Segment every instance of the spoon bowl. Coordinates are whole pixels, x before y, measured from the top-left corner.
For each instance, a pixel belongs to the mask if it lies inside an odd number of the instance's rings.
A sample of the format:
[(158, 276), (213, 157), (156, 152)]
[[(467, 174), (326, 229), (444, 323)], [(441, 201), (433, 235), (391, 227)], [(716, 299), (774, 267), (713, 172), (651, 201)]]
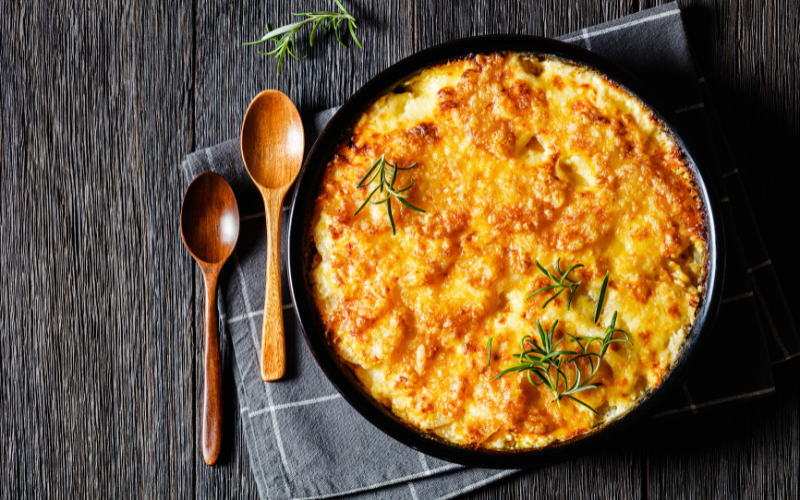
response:
[(218, 174), (207, 172), (196, 177), (190, 185), (184, 197), (181, 214), (181, 228), (183, 240), (187, 249), (199, 263), (211, 265), (224, 263), (232, 253), (238, 238), (239, 228), (239, 217), (238, 206), (232, 190), (226, 181)]
[(264, 200), (268, 241), (265, 300), (262, 332), (261, 353), (261, 376), (264, 381), (278, 380), (285, 374), (285, 345), (282, 314), (283, 310), (281, 294), (280, 243), (283, 198), (301, 169), (304, 145), (304, 132), (299, 113), (290, 99), (284, 94), (276, 90), (265, 90), (255, 97), (248, 108), (242, 125), (241, 142), (242, 156), (249, 175), (261, 193)]
[(242, 153), (246, 169), (254, 182), (259, 188), (274, 189), (289, 188), (301, 169), (304, 147), (304, 132), (300, 116), (294, 104), (285, 94), (276, 90), (265, 90), (258, 94), (249, 105), (242, 127)]
[(181, 212), (181, 233), (184, 244), (201, 269), (204, 278), (205, 296), (204, 376), (202, 422), (202, 449), (204, 461), (211, 466), (218, 459), (222, 438), (222, 420), (221, 401), (222, 383), (219, 344), (218, 315), (216, 304), (216, 295), (218, 276), (225, 262), (231, 255), (238, 239), (240, 221), (238, 207), (233, 191), (225, 180), (216, 173), (207, 172), (199, 175), (190, 184), (184, 197)]

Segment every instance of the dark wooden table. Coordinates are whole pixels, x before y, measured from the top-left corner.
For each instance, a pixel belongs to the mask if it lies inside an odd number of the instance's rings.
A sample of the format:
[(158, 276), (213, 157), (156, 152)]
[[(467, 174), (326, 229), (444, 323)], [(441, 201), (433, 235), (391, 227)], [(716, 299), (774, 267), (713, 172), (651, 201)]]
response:
[[(226, 372), (226, 441), (220, 466), (205, 467), (199, 447), (202, 333), (202, 296), (197, 268), (181, 244), (178, 222), (182, 193), (179, 163), (188, 152), (237, 136), (247, 103), (261, 88), (279, 88), (288, 94), (304, 114), (338, 104), (380, 70), (417, 50), (458, 37), (489, 33), (521, 33), (556, 36), (652, 6), (650, 1), (529, 1), (419, 2), (346, 0), (361, 23), (358, 33), (366, 49), (344, 49), (326, 38), (310, 49), (302, 42), (307, 61), (288, 61), (281, 76), (275, 76), (275, 62), (240, 44), (260, 36), (267, 20), (274, 26), (287, 22), (289, 13), (328, 6), (329, 0), (188, 0), (120, 2), (5, 0), (0, 7), (0, 275), (0, 371), (0, 498), (257, 498), (241, 430), (231, 373)], [(797, 498), (800, 442), (800, 395), (798, 362), (776, 365), (777, 394), (758, 402), (641, 429), (607, 450), (567, 463), (534, 470), (472, 494), (470, 498), (750, 499)], [(763, 234), (791, 308), (799, 304), (800, 268), (797, 264), (800, 169), (800, 5), (796, 0), (682, 2), (692, 42), (747, 184)]]

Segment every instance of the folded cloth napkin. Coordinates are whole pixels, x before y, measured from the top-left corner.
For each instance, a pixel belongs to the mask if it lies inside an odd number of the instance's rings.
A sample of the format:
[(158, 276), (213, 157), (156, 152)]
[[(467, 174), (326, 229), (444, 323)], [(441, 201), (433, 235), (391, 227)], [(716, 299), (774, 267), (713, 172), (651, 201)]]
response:
[[(237, 139), (191, 154), (182, 164), (186, 184), (202, 171), (215, 171), (228, 180), (237, 196), (242, 216), (241, 234), (236, 250), (220, 281), (219, 307), (223, 341), (232, 343), (230, 359), (239, 396), (240, 412), (252, 467), (261, 498), (276, 500), (320, 499), (338, 496), (350, 499), (443, 499), (455, 497), (516, 472), (467, 468), (427, 456), (402, 445), (373, 427), (345, 402), (322, 373), (305, 344), (290, 302), (284, 269), (284, 318), (287, 349), (287, 376), (276, 383), (263, 383), (258, 372), (266, 257), (266, 239), (262, 200), (245, 172)], [(708, 346), (687, 382), (653, 419), (685, 415), (774, 392), (770, 365), (798, 355), (800, 347), (794, 323), (761, 240), (735, 165), (724, 143), (703, 80), (694, 67), (677, 5), (672, 3), (562, 37), (566, 41), (604, 55), (644, 80), (676, 111), (689, 138), (706, 156), (714, 171), (713, 181), (721, 198), (728, 253), (723, 303)], [(314, 115), (306, 126), (307, 135), (315, 137), (336, 109)], [(739, 356), (744, 345), (750, 360), (733, 371), (725, 370), (724, 360)], [(713, 376), (721, 370), (727, 375), (723, 379)]]

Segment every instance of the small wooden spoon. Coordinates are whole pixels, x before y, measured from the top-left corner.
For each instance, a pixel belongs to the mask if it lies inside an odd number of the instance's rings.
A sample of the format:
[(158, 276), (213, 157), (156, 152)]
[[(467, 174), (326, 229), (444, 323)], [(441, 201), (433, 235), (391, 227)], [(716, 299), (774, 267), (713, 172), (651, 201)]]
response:
[(228, 183), (218, 174), (207, 172), (199, 175), (191, 182), (184, 196), (181, 213), (181, 233), (184, 244), (203, 272), (205, 289), (204, 384), (203, 388), (202, 447), (204, 461), (209, 465), (214, 465), (219, 455), (222, 438), (222, 421), (221, 402), (222, 382), (219, 345), (218, 316), (216, 301), (217, 281), (222, 267), (233, 251), (238, 239), (240, 222), (237, 201)]
[(284, 94), (276, 90), (265, 90), (257, 95), (248, 107), (242, 126), (241, 145), (243, 159), (249, 175), (262, 194), (265, 206), (268, 242), (265, 301), (262, 334), (261, 373), (263, 381), (273, 381), (281, 378), (285, 372), (285, 344), (282, 313), (280, 254), (280, 244), (283, 198), (301, 169), (304, 146), (304, 132), (299, 113), (290, 99)]

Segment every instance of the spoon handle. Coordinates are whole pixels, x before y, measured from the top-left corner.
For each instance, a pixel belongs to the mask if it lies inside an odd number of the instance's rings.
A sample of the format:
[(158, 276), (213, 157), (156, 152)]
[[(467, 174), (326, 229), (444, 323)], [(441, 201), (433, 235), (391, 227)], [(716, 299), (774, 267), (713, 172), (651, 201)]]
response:
[(279, 191), (263, 190), (264, 199), (268, 242), (266, 280), (265, 300), (262, 335), (261, 372), (263, 381), (272, 381), (280, 379), (285, 374), (285, 345), (283, 323), (283, 309), (281, 289), (281, 282), (280, 253), (283, 193)]
[(217, 460), (220, 450), (222, 438), (222, 424), (221, 401), (222, 385), (220, 359), (218, 324), (218, 315), (216, 301), (218, 270), (213, 269), (204, 272), (205, 294), (205, 327), (204, 350), (204, 375), (202, 417), (202, 452), (205, 463), (212, 466)]

